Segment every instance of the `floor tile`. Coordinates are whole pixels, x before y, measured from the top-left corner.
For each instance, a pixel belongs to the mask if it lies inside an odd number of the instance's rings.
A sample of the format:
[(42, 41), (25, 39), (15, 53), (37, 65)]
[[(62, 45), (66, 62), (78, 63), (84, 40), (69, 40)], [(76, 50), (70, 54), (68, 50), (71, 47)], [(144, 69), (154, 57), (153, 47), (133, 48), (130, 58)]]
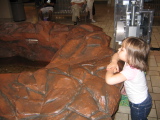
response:
[(156, 101), (152, 100), (152, 109), (156, 109), (155, 102)]
[(147, 85), (149, 90), (149, 92), (153, 92), (153, 90), (152, 86), (151, 81), (147, 81)]
[(157, 118), (148, 117), (148, 120), (157, 120)]
[(153, 87), (153, 93), (160, 93), (160, 87)]
[(154, 76), (159, 76), (159, 72), (157, 71), (147, 71), (147, 75)]
[(160, 94), (154, 93), (150, 93), (152, 97), (152, 100), (159, 101), (160, 101)]
[(129, 115), (127, 114), (121, 113), (117, 113), (114, 120), (128, 120), (129, 119)]
[(156, 109), (151, 109), (151, 111), (148, 117), (158, 118), (157, 117)]
[(160, 66), (160, 62), (158, 62), (157, 65)]
[(124, 106), (119, 106), (118, 113), (123, 113), (130, 114), (130, 107)]
[(152, 80), (150, 79), (150, 75), (147, 74), (146, 77), (147, 81), (148, 81)]
[(156, 66), (150, 66), (149, 69), (151, 71), (159, 71), (160, 68)]
[(156, 59), (152, 58), (153, 59), (149, 59), (148, 62), (149, 66), (153, 66), (151, 67), (156, 66), (157, 66)]
[(160, 87), (160, 76), (151, 76), (151, 78), (152, 86), (156, 87)]
[(160, 118), (160, 101), (155, 101), (156, 109), (159, 120)]
[(160, 56), (155, 56), (155, 58), (156, 62), (160, 62)]

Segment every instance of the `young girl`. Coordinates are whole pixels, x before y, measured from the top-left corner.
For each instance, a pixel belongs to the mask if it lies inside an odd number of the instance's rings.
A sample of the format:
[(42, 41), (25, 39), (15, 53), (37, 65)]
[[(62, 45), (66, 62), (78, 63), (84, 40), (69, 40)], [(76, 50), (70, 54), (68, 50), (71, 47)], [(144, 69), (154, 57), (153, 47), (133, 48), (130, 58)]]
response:
[(72, 11), (72, 20), (74, 23), (74, 25), (77, 25), (77, 17), (80, 21), (80, 12), (82, 9), (82, 5), (86, 3), (85, 0), (71, 0), (72, 7), (71, 5)]
[(89, 11), (90, 18), (91, 22), (95, 23), (96, 22), (93, 18), (93, 14), (92, 11), (94, 0), (86, 0), (87, 2), (86, 11), (88, 12)]
[[(147, 61), (150, 48), (148, 44), (144, 41), (138, 38), (132, 37), (128, 37), (130, 38), (126, 38), (123, 42), (121, 48), (119, 48), (118, 52), (113, 55), (111, 62), (107, 67), (107, 71), (105, 79), (108, 84), (113, 85), (119, 83), (124, 82), (124, 88), (123, 90), (122, 88), (122, 93), (124, 93), (124, 89), (128, 97), (131, 110), (131, 116), (132, 120), (147, 120), (147, 117), (150, 112), (152, 105), (152, 100), (150, 95), (148, 92), (148, 88), (146, 82), (145, 73), (143, 72), (147, 70)], [(121, 60), (125, 62), (125, 64), (122, 71), (120, 73), (116, 73), (120, 71), (119, 70), (117, 63), (120, 59)]]

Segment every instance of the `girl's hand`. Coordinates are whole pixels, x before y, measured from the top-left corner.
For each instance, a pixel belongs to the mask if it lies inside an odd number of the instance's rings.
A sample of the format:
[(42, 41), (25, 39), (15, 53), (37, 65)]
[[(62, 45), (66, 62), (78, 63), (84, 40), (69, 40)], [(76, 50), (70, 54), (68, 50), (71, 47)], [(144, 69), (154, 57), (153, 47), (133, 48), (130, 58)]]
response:
[(115, 63), (111, 62), (107, 67), (106, 70), (114, 69), (114, 73), (117, 72), (119, 72), (119, 67), (117, 63)]
[(113, 74), (118, 72), (116, 68), (112, 67), (108, 69), (106, 69), (109, 73), (109, 70), (112, 74), (113, 72)]

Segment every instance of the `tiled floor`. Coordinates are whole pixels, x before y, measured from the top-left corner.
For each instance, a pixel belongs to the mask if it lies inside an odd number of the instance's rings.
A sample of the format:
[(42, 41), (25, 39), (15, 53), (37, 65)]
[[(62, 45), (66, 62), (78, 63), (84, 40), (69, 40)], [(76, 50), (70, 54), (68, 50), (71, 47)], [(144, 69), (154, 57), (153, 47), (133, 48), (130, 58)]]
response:
[[(160, 51), (151, 51), (149, 57), (149, 69), (147, 72), (147, 79), (149, 90), (149, 91), (151, 94), (153, 101), (153, 106), (148, 118), (150, 120), (160, 120)], [(96, 3), (95, 6), (96, 10), (96, 14), (94, 17), (97, 22), (93, 24), (102, 28), (103, 28), (104, 32), (111, 37), (112, 37), (112, 40), (110, 45), (113, 49), (114, 38), (113, 40), (114, 26), (114, 8), (112, 4), (102, 3)], [(33, 3), (25, 3), (25, 7), (26, 15), (27, 19), (25, 20), (28, 22), (36, 23), (38, 19), (37, 18), (37, 11)], [(131, 120), (130, 115), (130, 111), (129, 107), (121, 106), (120, 106), (118, 111), (115, 116), (115, 120)], [(160, 26), (153, 26), (153, 30), (151, 40), (151, 46), (154, 47), (159, 48), (160, 46)], [(61, 22), (61, 23), (68, 24), (73, 24), (71, 21), (71, 19), (70, 18), (68, 23), (67, 19), (65, 23), (63, 19)]]

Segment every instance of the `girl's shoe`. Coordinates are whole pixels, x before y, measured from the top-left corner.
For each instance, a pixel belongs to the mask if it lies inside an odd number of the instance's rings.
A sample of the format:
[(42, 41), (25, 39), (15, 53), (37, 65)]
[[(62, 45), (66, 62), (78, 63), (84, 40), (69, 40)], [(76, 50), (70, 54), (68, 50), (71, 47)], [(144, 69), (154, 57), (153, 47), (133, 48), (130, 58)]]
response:
[(96, 21), (93, 19), (91, 19), (91, 22), (95, 23)]

